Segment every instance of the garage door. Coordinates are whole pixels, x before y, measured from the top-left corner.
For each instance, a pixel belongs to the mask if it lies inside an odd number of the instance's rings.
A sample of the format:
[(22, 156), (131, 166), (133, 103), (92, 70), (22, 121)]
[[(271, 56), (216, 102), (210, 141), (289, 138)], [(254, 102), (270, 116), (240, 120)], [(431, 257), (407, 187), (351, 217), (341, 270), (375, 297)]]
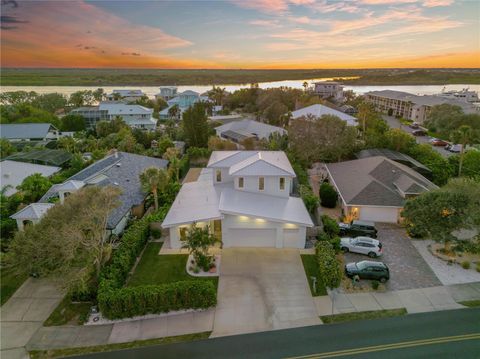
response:
[(229, 246), (234, 247), (275, 247), (276, 233), (276, 229), (263, 229), (235, 228), (231, 228), (228, 233), (229, 237)]
[(284, 248), (299, 248), (299, 229), (284, 229)]
[(376, 222), (397, 223), (397, 217), (398, 209), (394, 208), (376, 207), (360, 207), (360, 220), (364, 220)]

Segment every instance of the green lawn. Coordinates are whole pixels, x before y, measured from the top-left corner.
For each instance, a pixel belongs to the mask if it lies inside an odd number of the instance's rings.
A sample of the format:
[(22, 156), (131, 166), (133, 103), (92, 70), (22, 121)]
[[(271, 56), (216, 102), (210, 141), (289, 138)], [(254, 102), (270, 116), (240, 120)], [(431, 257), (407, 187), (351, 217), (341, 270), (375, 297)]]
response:
[(184, 254), (176, 255), (158, 255), (158, 254), (163, 243), (152, 242), (154, 243), (148, 243), (143, 253), (142, 257), (135, 270), (135, 271), (127, 281), (127, 286), (154, 285), (169, 283), (187, 280), (206, 280), (213, 281), (216, 285), (218, 282), (218, 277), (208, 278), (203, 278), (193, 277), (187, 274), (186, 269), (186, 263), (189, 256)]
[(44, 326), (56, 326), (68, 324), (76, 324), (81, 325), (87, 321), (92, 303), (90, 302), (77, 302), (73, 303), (68, 295), (60, 303), (47, 319), (44, 323)]
[(14, 273), (9, 270), (2, 269), (0, 277), (1, 278), (0, 282), (0, 305), (3, 305), (13, 294), (23, 283), (27, 279), (28, 275), (26, 274), (22, 274)]
[(210, 336), (211, 332), (201, 332), (203, 333), (192, 334), (170, 337), (129, 342), (125, 343), (113, 344), (88, 347), (71, 348), (65, 349), (41, 350), (34, 350), (29, 352), (31, 359), (47, 359), (60, 358), (77, 355), (104, 352), (148, 346), (166, 344), (171, 344), (175, 343), (206, 339)]
[(460, 304), (469, 307), (480, 307), (480, 300), (469, 300), (471, 301), (467, 301), (457, 302)]
[[(319, 296), (327, 294), (326, 290), (319, 281), (318, 266), (315, 255), (311, 255), (303, 254), (301, 257), (307, 279), (309, 283), (312, 296)], [(312, 276), (317, 278), (316, 293), (314, 293)]]
[(386, 310), (368, 311), (361, 312), (343, 313), (339, 314), (322, 316), (320, 317), (324, 324), (336, 323), (349, 321), (382, 318), (399, 316), (407, 314), (406, 308), (401, 308), (399, 309)]

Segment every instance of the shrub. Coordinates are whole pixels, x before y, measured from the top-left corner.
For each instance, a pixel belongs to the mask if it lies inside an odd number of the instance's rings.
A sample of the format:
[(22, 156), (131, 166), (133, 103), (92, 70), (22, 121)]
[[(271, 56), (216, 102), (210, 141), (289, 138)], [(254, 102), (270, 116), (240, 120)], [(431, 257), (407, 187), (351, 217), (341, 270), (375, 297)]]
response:
[(480, 272), (480, 262), (477, 262), (476, 265), (476, 271), (479, 272)]
[(151, 236), (156, 239), (157, 239), (161, 238), (162, 232), (160, 229), (156, 228), (151, 228), (153, 229), (150, 229)]
[(330, 217), (326, 215), (322, 215), (321, 218), (324, 232), (331, 238), (338, 235), (340, 233), (340, 229), (338, 224), (335, 220)]
[(336, 257), (335, 252), (331, 243), (323, 241), (319, 241), (316, 246), (316, 256), (318, 265), (318, 269), (319, 277), (325, 287), (334, 288), (338, 287), (341, 281), (342, 275), (340, 264)]
[(461, 264), (462, 268), (465, 269), (470, 269), (471, 264), (470, 263), (469, 261), (463, 261)]
[(320, 202), (323, 207), (331, 208), (335, 208), (337, 201), (338, 196), (333, 186), (326, 182), (325, 182), (321, 184), (319, 192), (320, 198)]
[(313, 213), (316, 209), (318, 205), (318, 199), (314, 194), (309, 185), (300, 185), (299, 191), (303, 201), (307, 209), (310, 213)]
[(379, 281), (375, 280), (374, 279), (371, 283), (372, 287), (372, 289), (377, 290), (379, 287), (379, 283), (380, 285)]

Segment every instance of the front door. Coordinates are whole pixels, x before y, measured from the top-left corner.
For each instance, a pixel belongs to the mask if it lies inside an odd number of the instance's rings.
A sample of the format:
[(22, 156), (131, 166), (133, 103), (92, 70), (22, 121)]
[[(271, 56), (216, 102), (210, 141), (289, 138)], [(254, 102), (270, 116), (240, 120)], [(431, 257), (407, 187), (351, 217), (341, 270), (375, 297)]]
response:
[(221, 220), (214, 220), (213, 224), (214, 230), (214, 235), (217, 240), (220, 241), (222, 240), (222, 233)]

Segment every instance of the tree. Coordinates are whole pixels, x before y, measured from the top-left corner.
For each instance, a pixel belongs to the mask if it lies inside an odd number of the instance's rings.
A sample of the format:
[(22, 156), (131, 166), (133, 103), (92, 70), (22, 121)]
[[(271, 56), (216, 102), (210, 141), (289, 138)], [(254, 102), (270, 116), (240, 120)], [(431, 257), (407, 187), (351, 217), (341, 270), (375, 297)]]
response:
[(237, 145), (229, 140), (225, 140), (219, 137), (215, 136), (210, 136), (209, 140), (208, 141), (208, 149), (211, 150), (219, 151), (228, 150), (237, 150)]
[(465, 176), (472, 177), (472, 178), (476, 177), (480, 177), (480, 151), (470, 150), (472, 151), (466, 151), (464, 155), (463, 161), (462, 174)]
[(71, 106), (76, 107), (89, 106), (93, 104), (96, 100), (94, 94), (94, 92), (90, 90), (85, 90), (81, 91), (78, 91), (71, 94), (68, 101)]
[(6, 195), (6, 191), (10, 189), (13, 186), (8, 185), (1, 187), (0, 194), (0, 229), (1, 251), (3, 252), (7, 250), (10, 241), (13, 234), (17, 228), (16, 220), (10, 218), (10, 216), (17, 212), (18, 209), (23, 200), (22, 194), (18, 192), (13, 194), (9, 196)]
[(386, 142), (385, 147), (400, 152), (404, 152), (404, 153), (408, 152), (410, 148), (414, 147), (416, 145), (416, 141), (414, 137), (408, 133), (405, 132), (399, 129), (394, 128), (388, 130), (385, 134), (385, 138)]
[(208, 118), (207, 118), (205, 106), (202, 102), (197, 102), (192, 106), (187, 109), (183, 114), (183, 127), (186, 141), (189, 146), (198, 147), (207, 147), (209, 134)]
[(107, 221), (110, 213), (119, 204), (117, 200), (120, 193), (118, 188), (110, 187), (88, 186), (70, 195), (63, 204), (57, 204), (49, 209), (38, 224), (26, 227), (24, 231), (17, 232), (9, 247), (9, 251), (5, 259), (5, 266), (21, 272), (26, 270), (31, 273), (37, 273), (41, 276), (53, 277), (60, 281), (62, 285), (70, 291), (85, 290), (91, 280), (97, 278), (103, 265), (110, 257), (112, 249), (112, 244), (106, 232)]
[(158, 193), (163, 191), (167, 185), (169, 178), (166, 170), (155, 167), (150, 167), (140, 174), (140, 179), (142, 188), (145, 192), (152, 193), (154, 197), (155, 210), (158, 210), (159, 207), (158, 202)]
[(240, 143), (246, 151), (247, 150), (254, 150), (256, 145), (256, 142), (254, 138), (250, 137), (241, 141)]
[(95, 100), (95, 101), (100, 102), (104, 99), (106, 95), (103, 88), (97, 88), (97, 89), (93, 91), (93, 96)]
[(196, 223), (193, 223), (187, 232), (185, 238), (181, 239), (182, 243), (182, 248), (187, 248), (192, 255), (197, 265), (201, 267), (205, 271), (209, 271), (212, 261), (212, 257), (208, 255), (208, 251), (209, 247), (214, 245), (217, 241), (215, 237), (210, 231), (209, 225), (202, 228), (197, 226)]
[(35, 202), (43, 196), (48, 190), (52, 184), (49, 179), (43, 176), (39, 173), (35, 173), (25, 178), (20, 185), (17, 186), (17, 190), (21, 190), (25, 200), (30, 203)]
[(335, 208), (335, 207), (337, 203), (338, 195), (333, 186), (326, 182), (323, 182), (320, 187), (319, 192), (320, 200), (323, 207), (331, 208)]
[(303, 87), (305, 92), (307, 92), (308, 88), (308, 83), (306, 80), (305, 83), (304, 81), (302, 85)]
[(310, 186), (304, 184), (300, 184), (299, 188), (299, 192), (302, 199), (309, 213), (314, 213), (318, 206), (318, 199), (313, 192)]
[(61, 124), (60, 126), (60, 130), (63, 131), (72, 131), (76, 132), (79, 131), (83, 131), (86, 129), (86, 125), (84, 117), (80, 115), (72, 114), (68, 114), (60, 119)]
[(169, 108), (168, 111), (168, 117), (171, 119), (175, 120), (179, 120), (181, 112), (181, 111), (178, 105), (176, 104), (175, 104)]
[(284, 104), (280, 102), (273, 102), (263, 111), (263, 115), (269, 124), (277, 126), (281, 126), (283, 121), (282, 115), (283, 117), (287, 112), (288, 114), (288, 107)]
[(7, 157), (16, 152), (16, 149), (8, 140), (4, 139), (0, 139), (0, 158), (4, 158)]
[(440, 105), (432, 106), (425, 124), (430, 130), (445, 134), (452, 129), (462, 116), (463, 112), (462, 108), (459, 106), (447, 104), (442, 104)]
[(348, 125), (336, 116), (326, 115), (319, 118), (309, 117), (293, 120), (288, 130), (289, 136), (290, 148), (300, 160), (310, 163), (317, 161), (324, 161), (328, 162), (335, 161), (340, 161), (351, 157), (358, 147), (357, 138), (357, 131), (355, 127)]
[(439, 153), (433, 149), (431, 145), (427, 144), (416, 144), (409, 148), (406, 153), (415, 159), (429, 168), (432, 172), (432, 181), (436, 184), (440, 186), (446, 184), (449, 179), (454, 175), (454, 169), (451, 163)]
[(173, 174), (176, 181), (179, 182), (180, 158), (179, 160), (179, 158), (180, 154), (178, 149), (174, 147), (168, 147), (163, 156), (163, 158), (169, 161), (169, 167), (170, 173), (171, 171), (170, 177), (172, 177), (172, 173)]
[(223, 106), (224, 98), (225, 98), (227, 93), (224, 88), (214, 86), (211, 90), (207, 92), (209, 99), (213, 100), (215, 104), (216, 105)]
[(33, 107), (53, 113), (58, 110), (64, 109), (67, 104), (67, 99), (64, 94), (56, 93), (50, 93), (46, 94), (42, 94), (37, 96), (31, 103)]
[(340, 285), (342, 277), (342, 272), (339, 261), (337, 260), (334, 249), (331, 243), (327, 241), (318, 241), (316, 247), (316, 256), (318, 267), (319, 279), (325, 287), (332, 288), (330, 289), (336, 288)]
[(402, 214), (409, 228), (416, 232), (420, 232), (424, 233), (434, 240), (445, 244), (445, 250), (448, 251), (448, 244), (456, 239), (452, 232), (464, 229), (480, 229), (480, 183), (473, 180), (463, 178), (451, 180), (445, 187), (424, 193), (415, 198), (408, 200), (404, 207)]
[(456, 143), (461, 144), (461, 150), (460, 154), (458, 172), (458, 176), (461, 176), (462, 172), (462, 168), (466, 146), (473, 144), (473, 142), (479, 138), (477, 131), (474, 131), (471, 127), (466, 125), (461, 125), (452, 135), (452, 140)]

